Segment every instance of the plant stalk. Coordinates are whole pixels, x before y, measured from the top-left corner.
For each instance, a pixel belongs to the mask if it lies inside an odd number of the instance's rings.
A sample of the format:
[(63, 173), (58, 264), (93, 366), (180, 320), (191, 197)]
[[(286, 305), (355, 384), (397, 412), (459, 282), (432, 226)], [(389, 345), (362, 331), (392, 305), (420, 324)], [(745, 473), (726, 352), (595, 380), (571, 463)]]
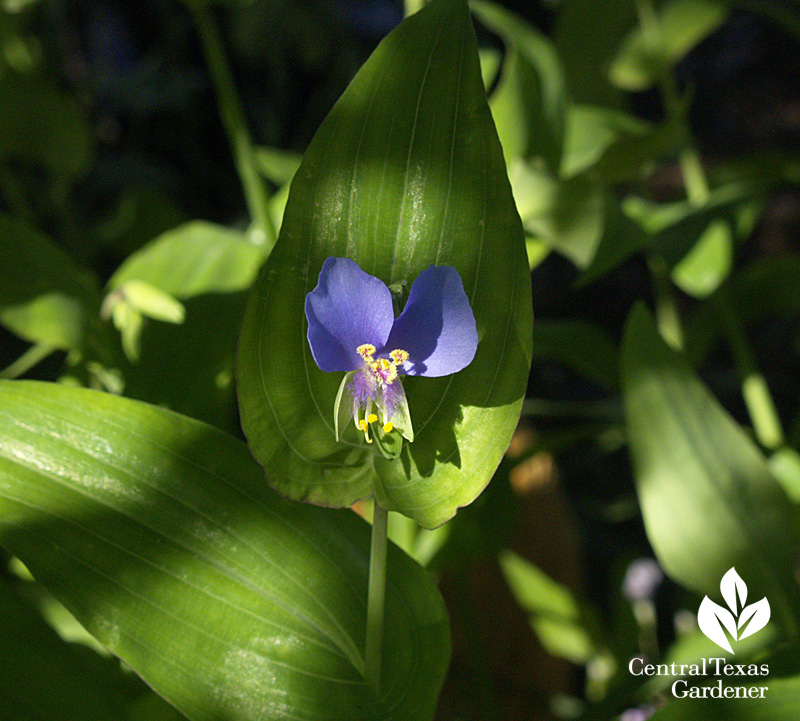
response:
[(196, 24), (217, 97), (221, 121), (227, 134), (246, 201), (256, 232), (250, 232), (251, 241), (259, 245), (273, 245), (278, 235), (269, 213), (267, 188), (259, 172), (254, 148), (249, 132), (243, 108), (235, 84), (232, 72), (224, 50), (222, 40), (210, 9), (199, 0), (189, 0), (188, 5)]
[(8, 366), (0, 371), (0, 379), (14, 379), (20, 377), (47, 357), (54, 352), (55, 349), (46, 345), (38, 344), (32, 346)]
[(723, 331), (731, 350), (736, 368), (741, 380), (743, 397), (758, 441), (765, 449), (776, 450), (785, 444), (785, 437), (777, 410), (763, 374), (759, 371), (754, 355), (749, 344), (743, 327), (726, 289), (722, 287), (716, 295), (718, 311), (721, 317)]
[(365, 675), (368, 682), (377, 693), (379, 691), (383, 641), (388, 537), (388, 512), (375, 501), (371, 536), (368, 593), (365, 658)]

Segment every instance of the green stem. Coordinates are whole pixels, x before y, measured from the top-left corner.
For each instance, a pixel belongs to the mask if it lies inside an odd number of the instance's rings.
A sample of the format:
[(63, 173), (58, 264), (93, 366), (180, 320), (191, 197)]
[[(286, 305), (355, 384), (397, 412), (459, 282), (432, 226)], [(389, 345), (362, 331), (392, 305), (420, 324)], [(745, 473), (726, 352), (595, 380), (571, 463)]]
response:
[(4, 369), (0, 370), (0, 379), (14, 379), (20, 377), (48, 356), (53, 353), (55, 349), (49, 346), (43, 345), (33, 345), (12, 363)]
[(688, 200), (694, 207), (702, 207), (708, 202), (710, 195), (710, 190), (700, 156), (695, 147), (692, 140), (679, 152), (679, 162), (681, 169)]
[[(640, 25), (654, 57), (661, 57), (661, 71), (659, 75), (659, 86), (663, 103), (668, 117), (672, 119), (682, 113), (682, 101), (671, 69), (664, 55), (664, 40), (660, 21), (652, 0), (637, 0), (636, 5)], [(683, 127), (683, 146), (678, 155), (687, 196), (691, 204), (697, 207), (703, 207), (709, 200), (709, 187), (701, 159), (696, 147), (696, 143), (689, 127)]]
[(210, 9), (201, 0), (189, 0), (188, 5), (196, 23), (217, 96), (221, 120), (229, 140), (249, 211), (258, 234), (251, 234), (251, 240), (259, 245), (274, 244), (277, 234), (269, 212), (267, 188), (259, 172), (254, 147), (250, 137), (244, 112), (224, 50), (222, 40)]
[(376, 502), (374, 506), (370, 552), (365, 658), (365, 677), (376, 692), (379, 691), (382, 654), (387, 560), (387, 550), (388, 512)]
[(751, 419), (756, 437), (761, 445), (771, 451), (785, 445), (785, 438), (779, 416), (765, 379), (758, 367), (739, 317), (725, 288), (721, 288), (716, 294), (717, 306), (722, 322), (722, 328), (732, 353), (737, 372), (741, 380), (743, 397)]

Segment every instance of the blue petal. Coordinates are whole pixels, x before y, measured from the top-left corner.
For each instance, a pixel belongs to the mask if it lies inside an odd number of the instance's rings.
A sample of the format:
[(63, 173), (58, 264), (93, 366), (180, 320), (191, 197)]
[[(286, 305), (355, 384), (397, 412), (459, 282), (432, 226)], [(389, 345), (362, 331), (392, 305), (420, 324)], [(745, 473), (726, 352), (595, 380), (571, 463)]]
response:
[(305, 310), (308, 321), (308, 339), (313, 357), (320, 369), (327, 372), (355, 370), (363, 366), (363, 361), (356, 351), (357, 346), (369, 343), (381, 350), (391, 330), (394, 316), (391, 293), (381, 280), (365, 272), (351, 259), (330, 257), (324, 262), (317, 287), (306, 296)]
[(475, 319), (458, 272), (450, 266), (431, 266), (420, 274), (412, 286), (407, 303), (402, 313), (396, 320), (386, 344), (387, 351), (399, 348), (409, 352), (409, 359), (400, 370), (406, 374), (433, 377), (447, 375), (460, 371), (474, 359), (478, 341)]

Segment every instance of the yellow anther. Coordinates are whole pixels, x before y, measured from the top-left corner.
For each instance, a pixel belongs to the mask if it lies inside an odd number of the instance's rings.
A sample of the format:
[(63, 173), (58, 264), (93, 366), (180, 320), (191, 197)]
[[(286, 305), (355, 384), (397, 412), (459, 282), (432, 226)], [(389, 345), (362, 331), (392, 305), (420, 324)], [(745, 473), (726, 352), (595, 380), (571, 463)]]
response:
[(383, 425), (383, 429), (384, 433), (388, 433), (392, 431), (394, 427), (392, 422), (387, 422)]
[(367, 419), (363, 419), (357, 420), (357, 426), (363, 431), (365, 439), (368, 444), (371, 444), (373, 441), (369, 434), (369, 429), (368, 422), (372, 422), (371, 419), (374, 414), (370, 414)]
[(378, 416), (375, 414), (371, 414), (367, 417), (366, 421), (370, 424), (375, 422), (378, 420)]
[(396, 365), (402, 365), (410, 357), (407, 351), (400, 349), (396, 349), (391, 351), (390, 355), (394, 361)]
[(363, 344), (358, 346), (356, 350), (359, 355), (366, 360), (370, 361), (376, 349), (374, 345), (370, 344)]

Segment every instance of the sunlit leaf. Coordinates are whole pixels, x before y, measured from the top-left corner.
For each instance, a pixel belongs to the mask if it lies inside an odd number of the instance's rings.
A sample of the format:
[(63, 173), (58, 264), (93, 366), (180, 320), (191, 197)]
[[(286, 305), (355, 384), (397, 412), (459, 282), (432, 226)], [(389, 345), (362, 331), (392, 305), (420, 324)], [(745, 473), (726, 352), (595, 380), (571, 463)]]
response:
[(520, 607), (529, 614), (531, 626), (546, 650), (552, 655), (578, 663), (586, 663), (596, 651), (588, 626), (584, 611), (578, 601), (570, 590), (552, 579), (534, 565), (508, 550), (502, 554), (499, 559), (503, 573)]
[(80, 267), (48, 238), (29, 224), (7, 215), (0, 214), (0, 322), (14, 333), (31, 342), (66, 350), (82, 348), (91, 325), (99, 321), (99, 290), (92, 275)]
[(712, 221), (725, 219), (732, 223), (739, 208), (763, 192), (763, 187), (740, 183), (732, 183), (712, 190), (708, 201), (700, 208), (686, 200), (669, 203), (655, 203), (634, 195), (625, 198), (615, 221), (622, 228), (612, 233), (605, 233), (591, 264), (582, 278), (583, 283), (594, 280), (612, 269), (635, 253), (652, 248), (665, 258), (670, 267), (678, 263), (696, 243)]
[(301, 158), (298, 154), (283, 150), (263, 146), (256, 148), (255, 156), (260, 172), (268, 179), (278, 185), (282, 185), (292, 179), (300, 164)]
[[(796, 282), (800, 274), (800, 255), (786, 254), (761, 258), (738, 270), (725, 286), (725, 291), (733, 305), (736, 313), (743, 323), (750, 324), (770, 317), (783, 318), (800, 314), (800, 285)], [(687, 347), (695, 364), (699, 363), (716, 341), (720, 333), (719, 311), (716, 303), (708, 302), (699, 307), (686, 324)]]
[(729, 223), (723, 219), (716, 219), (711, 222), (688, 254), (673, 268), (672, 277), (675, 283), (685, 292), (696, 297), (704, 298), (714, 292), (725, 279), (731, 270), (733, 259), (733, 235)]
[(576, 176), (562, 181), (530, 164), (518, 160), (511, 163), (509, 173), (516, 203), (526, 231), (537, 240), (568, 258), (580, 268), (584, 268), (591, 263), (603, 235), (604, 221), (604, 199), (601, 186), (586, 176)]
[(375, 694), (363, 678), (363, 660), (369, 527), (354, 514), (287, 502), (265, 487), (262, 472), (244, 444), (202, 423), (148, 405), (103, 393), (39, 383), (0, 382), (0, 541), (108, 648), (193, 721), (259, 721), (277, 719), (376, 721), (403, 718), (431, 719), (449, 653), (447, 620), (441, 598), (425, 572), (394, 547), (389, 554), (387, 607), (381, 693)]
[(635, 306), (627, 323), (622, 353), (623, 396), (637, 490), (648, 536), (664, 571), (686, 587), (719, 599), (719, 581), (734, 565), (755, 596), (768, 596), (775, 620), (789, 633), (797, 632), (798, 591), (794, 576), (797, 537), (791, 507), (783, 490), (773, 478), (763, 457), (753, 442), (694, 375), (686, 362), (667, 346), (657, 332), (654, 322), (644, 306)]
[(566, 127), (563, 153), (560, 172), (563, 177), (570, 177), (586, 170), (595, 165), (609, 148), (622, 138), (627, 139), (646, 135), (651, 128), (646, 122), (620, 111), (595, 106), (581, 105), (573, 105), (568, 110), (566, 118)]
[(614, 84), (626, 90), (640, 91), (650, 88), (666, 70), (682, 58), (704, 38), (719, 27), (727, 19), (729, 11), (727, 4), (719, 0), (671, 0), (658, 9), (652, 35), (642, 27), (636, 28), (627, 36), (609, 69), (609, 76)]
[(554, 31), (556, 47), (563, 66), (570, 94), (576, 102), (593, 104), (618, 108), (622, 102), (622, 94), (608, 82), (607, 69), (624, 37), (637, 21), (635, 6), (628, 0), (606, 0), (600, 4), (595, 0), (571, 0), (562, 6), (556, 20)]
[(206, 221), (193, 221), (166, 232), (127, 258), (109, 281), (109, 288), (116, 289), (133, 280), (142, 281), (179, 299), (212, 293), (227, 293), (245, 290), (250, 287), (266, 255), (266, 250), (247, 241), (241, 233)]
[[(242, 424), (254, 454), (265, 466), (268, 482), (288, 497), (341, 507), (374, 493), (382, 505), (409, 515), (428, 528), (441, 524), (481, 492), (501, 459), (517, 421), (530, 363), (530, 282), (522, 230), (509, 187), (502, 152), (485, 98), (473, 29), (465, 2), (436, 0), (405, 21), (381, 43), (318, 130), (293, 181), (280, 237), (251, 295), (239, 345), (237, 372)], [(377, 457), (362, 444), (336, 443), (332, 410), (342, 374), (320, 372), (312, 359), (306, 338), (305, 295), (315, 287), (324, 260), (332, 256), (350, 258), (388, 285), (410, 285), (431, 264), (453, 266), (459, 272), (476, 319), (480, 343), (474, 361), (457, 375), (438, 378), (408, 378), (404, 380), (416, 437), (394, 462)]]

